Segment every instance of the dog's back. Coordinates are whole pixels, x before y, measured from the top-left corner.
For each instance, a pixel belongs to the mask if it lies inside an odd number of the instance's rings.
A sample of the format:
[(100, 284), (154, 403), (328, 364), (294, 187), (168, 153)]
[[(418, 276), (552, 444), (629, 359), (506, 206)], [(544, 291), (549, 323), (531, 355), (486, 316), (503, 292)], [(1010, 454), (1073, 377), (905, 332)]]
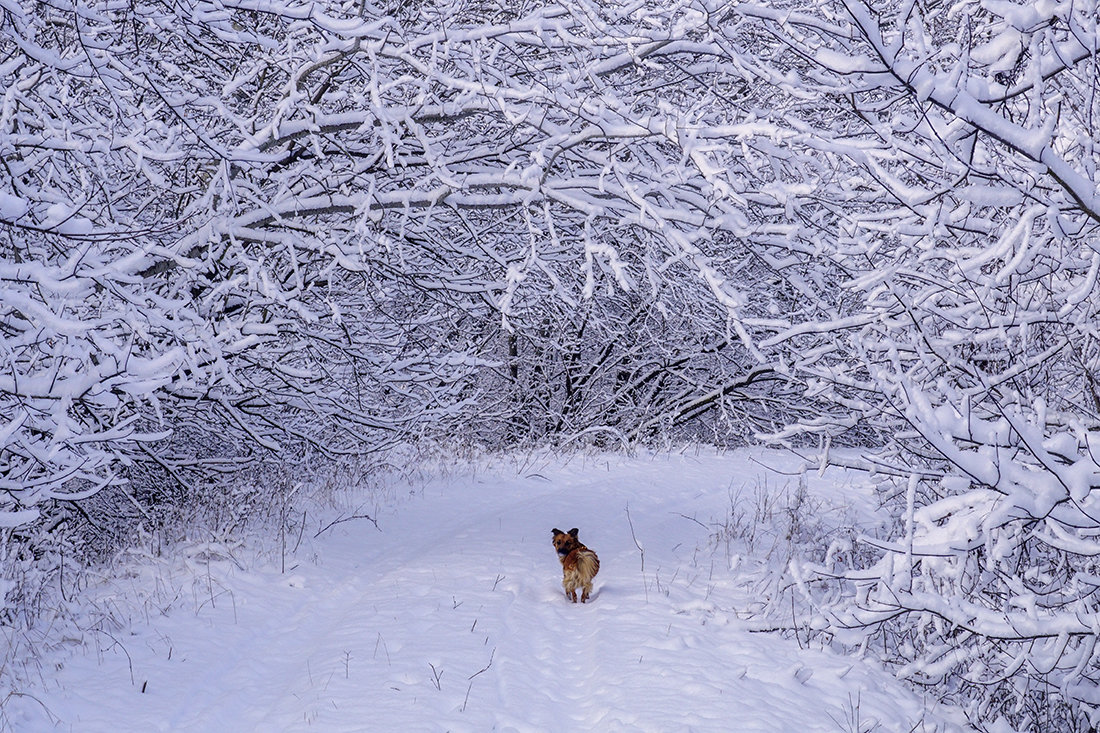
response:
[(567, 572), (575, 572), (580, 576), (590, 580), (598, 573), (600, 566), (599, 558), (594, 552), (581, 543), (562, 560), (563, 566)]

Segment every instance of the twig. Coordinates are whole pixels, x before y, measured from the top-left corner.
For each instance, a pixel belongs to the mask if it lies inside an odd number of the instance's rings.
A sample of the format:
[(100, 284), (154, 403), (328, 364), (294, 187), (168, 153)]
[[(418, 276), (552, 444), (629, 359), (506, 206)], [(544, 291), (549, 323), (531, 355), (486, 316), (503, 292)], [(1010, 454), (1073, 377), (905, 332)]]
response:
[(108, 651), (116, 646), (123, 652), (127, 659), (128, 663), (130, 677), (132, 685), (136, 685), (134, 675), (132, 659), (125, 646), (120, 643), (117, 638), (108, 632), (100, 628), (94, 628), (93, 631), (104, 635), (111, 639), (113, 643), (111, 647), (108, 647)]
[(387, 661), (387, 665), (390, 666), (391, 664), (390, 656), (388, 650), (388, 646), (385, 641), (380, 632), (378, 632), (376, 640), (376, 644), (374, 650), (374, 658), (377, 658), (377, 650), (380, 643), (386, 655)]
[(490, 655), (490, 659), (486, 666), (468, 677), (469, 685), (460, 712), (464, 712), (467, 706), (469, 696), (472, 689), (472, 681), (474, 678), (488, 670), (491, 666), (495, 655), (495, 646)]
[[(791, 596), (792, 618), (792, 625), (799, 649), (803, 649), (802, 641), (801, 641), (798, 629), (798, 625), (795, 610), (795, 602), (794, 593), (792, 592)], [(809, 642), (809, 637), (807, 640), (807, 645)]]
[(376, 520), (370, 516), (365, 514), (357, 514), (346, 517), (340, 518), (331, 522), (317, 532), (314, 536), (315, 539), (333, 527), (341, 523), (357, 519), (366, 519), (373, 523), (376, 528), (381, 531), (379, 526)]
[(488, 670), (491, 666), (495, 655), (495, 647), (491, 652), (489, 661), (486, 666), (469, 676), (467, 680), (471, 680)]
[(679, 512), (673, 512), (683, 518), (694, 522), (699, 525), (705, 529), (709, 530), (710, 528), (695, 518)]
[(639, 551), (641, 559), (641, 572), (643, 576), (643, 590), (644, 588), (646, 602), (648, 603), (648, 586), (645, 581), (644, 572), (645, 574), (644, 563), (644, 549), (637, 539), (630, 514), (628, 504), (626, 507), (626, 512), (633, 542)]
[(2, 709), (7, 700), (13, 697), (25, 697), (35, 701), (40, 705), (49, 719), (51, 724), (56, 725), (61, 722), (61, 719), (54, 715), (45, 703), (37, 697), (32, 694), (13, 690), (8, 692), (4, 699), (0, 701), (0, 709)]
[(300, 525), (299, 530), (299, 534), (296, 541), (295, 545), (291, 552), (293, 554), (297, 552), (301, 542), (304, 532), (304, 528), (306, 523), (307, 515), (307, 511), (303, 509), (303, 516)]

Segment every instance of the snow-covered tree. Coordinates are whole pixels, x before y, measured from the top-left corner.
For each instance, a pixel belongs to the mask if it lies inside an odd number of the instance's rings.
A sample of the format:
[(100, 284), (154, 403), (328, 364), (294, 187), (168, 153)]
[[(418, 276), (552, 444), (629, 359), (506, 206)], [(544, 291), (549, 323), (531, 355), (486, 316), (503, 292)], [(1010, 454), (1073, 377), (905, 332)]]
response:
[[(757, 72), (806, 95), (816, 106), (799, 113), (800, 122), (828, 140), (852, 172), (794, 205), (804, 210), (823, 198), (832, 201), (834, 234), (818, 240), (820, 254), (850, 273), (844, 289), (859, 302), (851, 319), (802, 325), (820, 332), (819, 348), (804, 354), (789, 348), (789, 365), (858, 419), (893, 427), (897, 435), (871, 465), (901, 478), (898, 536), (865, 540), (881, 553), (873, 566), (803, 568), (804, 578), (837, 576), (817, 623), (838, 633), (853, 629), (884, 634), (903, 674), (952, 692), (985, 725), (1002, 716), (1025, 729), (1082, 729), (1100, 722), (1097, 575), (1100, 523), (1100, 401), (1096, 387), (1100, 203), (1095, 120), (1100, 112), (1097, 8), (1094, 3), (861, 3), (847, 0), (811, 8), (739, 7), (780, 49)], [(874, 190), (878, 202), (847, 203), (845, 190)]]
[(593, 432), (635, 439), (706, 416), (711, 430), (772, 427), (783, 406), (758, 390), (775, 376), (757, 345), (757, 332), (788, 321), (785, 308), (822, 308), (817, 291), (784, 275), (791, 238), (783, 216), (784, 177), (807, 164), (776, 146), (785, 129), (759, 121), (742, 60), (724, 49), (712, 9), (690, 3), (601, 8), (584, 4), (424, 4), (395, 11), (358, 3), (194, 2), (182, 6), (5, 2), (3, 9), (3, 267), (4, 429), (0, 436), (3, 523), (21, 525), (52, 502), (80, 499), (110, 484), (125, 493), (127, 466), (149, 461), (179, 487), (261, 455), (290, 455), (305, 445), (324, 453), (358, 453), (427, 433), (492, 439)]

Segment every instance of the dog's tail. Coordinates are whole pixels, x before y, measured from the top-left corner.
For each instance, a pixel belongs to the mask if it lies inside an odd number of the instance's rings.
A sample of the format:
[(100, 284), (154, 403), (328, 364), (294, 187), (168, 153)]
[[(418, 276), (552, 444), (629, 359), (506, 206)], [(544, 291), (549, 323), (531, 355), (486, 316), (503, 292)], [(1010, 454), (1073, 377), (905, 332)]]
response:
[(585, 549), (577, 553), (577, 565), (579, 573), (584, 577), (591, 579), (598, 573), (600, 567), (600, 563), (597, 555), (590, 550)]

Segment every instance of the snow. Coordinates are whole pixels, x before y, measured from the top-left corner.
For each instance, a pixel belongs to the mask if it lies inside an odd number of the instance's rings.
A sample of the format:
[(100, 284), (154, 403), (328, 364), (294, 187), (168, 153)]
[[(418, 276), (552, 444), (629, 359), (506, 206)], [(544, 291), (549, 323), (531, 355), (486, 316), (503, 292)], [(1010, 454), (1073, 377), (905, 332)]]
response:
[(1010, 71), (1015, 65), (1023, 47), (1023, 34), (1015, 28), (1009, 28), (998, 33), (987, 43), (979, 45), (970, 51), (971, 57), (979, 63), (989, 65), (991, 71)]
[(23, 216), (29, 209), (29, 203), (23, 198), (1, 191), (0, 192), (0, 219), (4, 219), (9, 221), (13, 221)]
[[(28, 509), (9, 511), (0, 510), (0, 528), (4, 528), (17, 527), (23, 524), (31, 522), (37, 519), (40, 514), (38, 509)], [(0, 587), (0, 590), (6, 592), (6, 589)], [(0, 592), (2, 598), (4, 593)]]
[[(344, 512), (310, 520), (297, 551), (261, 560), (245, 548), (210, 541), (124, 563), (115, 575), (83, 593), (89, 605), (108, 613), (108, 622), (86, 623), (82, 637), (33, 664), (40, 679), (0, 710), (18, 731), (387, 731), (391, 730), (534, 731), (558, 729), (617, 731), (959, 731), (968, 730), (957, 712), (931, 703), (870, 663), (844, 656), (805, 638), (758, 632), (761, 578), (785, 564), (783, 533), (770, 530), (763, 509), (805, 481), (813, 520), (873, 522), (875, 508), (865, 479), (835, 469), (796, 475), (800, 463), (790, 455), (758, 450), (727, 453), (692, 450), (674, 454), (547, 456), (484, 459), (412, 482), (388, 481), (383, 489), (349, 491)], [(579, 526), (581, 540), (601, 556), (593, 599), (585, 605), (566, 602), (549, 529), (555, 526)], [(739, 513), (765, 517), (763, 522), (717, 539)]]

